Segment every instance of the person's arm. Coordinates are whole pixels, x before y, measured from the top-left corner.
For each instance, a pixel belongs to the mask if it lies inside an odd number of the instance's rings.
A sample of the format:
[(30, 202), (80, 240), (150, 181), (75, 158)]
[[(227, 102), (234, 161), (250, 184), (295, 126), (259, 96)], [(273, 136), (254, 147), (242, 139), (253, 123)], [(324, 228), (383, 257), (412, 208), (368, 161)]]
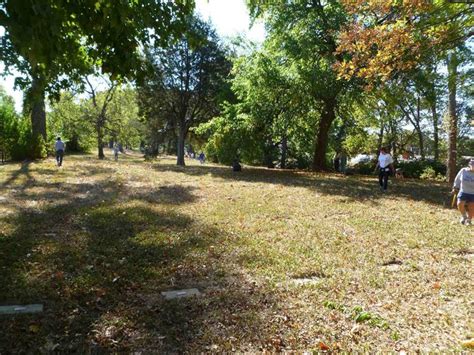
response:
[(459, 191), (460, 189), (461, 183), (461, 179), (463, 171), (463, 169), (461, 169), (458, 173), (454, 181), (453, 190), (454, 191)]

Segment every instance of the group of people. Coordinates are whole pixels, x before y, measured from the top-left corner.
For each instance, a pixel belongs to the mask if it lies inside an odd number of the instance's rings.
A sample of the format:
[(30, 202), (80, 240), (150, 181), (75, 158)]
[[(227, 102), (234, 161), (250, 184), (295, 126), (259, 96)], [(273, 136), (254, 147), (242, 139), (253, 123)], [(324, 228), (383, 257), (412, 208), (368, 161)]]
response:
[[(62, 138), (58, 137), (55, 143), (55, 148), (56, 156), (57, 166), (62, 166), (63, 159), (65, 150), (65, 143), (60, 139)], [(119, 143), (115, 142), (113, 146), (114, 160), (117, 161), (121, 148)]]
[[(468, 166), (460, 170), (455, 179), (452, 192), (456, 197), (458, 210), (461, 214), (460, 224), (471, 225), (474, 214), (474, 159), (470, 159)], [(393, 164), (393, 158), (385, 148), (381, 148), (376, 167), (380, 189), (383, 193), (387, 192), (388, 186), (388, 181), (390, 173), (395, 171)], [(58, 136), (55, 146), (57, 166), (62, 166), (63, 159), (65, 148), (64, 142)], [(114, 159), (118, 160), (120, 148), (116, 142), (113, 148), (114, 155)], [(233, 171), (241, 171), (241, 166), (237, 159), (232, 164)], [(203, 164), (205, 160), (205, 155), (201, 152), (198, 157), (199, 161)]]
[[(474, 214), (474, 159), (470, 159), (468, 163), (468, 167), (462, 168), (458, 173), (455, 179), (452, 191), (453, 197), (456, 201), (458, 210), (461, 215), (460, 223), (464, 225), (471, 225)], [(388, 179), (391, 172), (395, 172), (392, 158), (385, 148), (381, 148), (376, 167), (376, 171), (378, 171), (379, 183), (381, 191), (386, 193), (388, 186)]]

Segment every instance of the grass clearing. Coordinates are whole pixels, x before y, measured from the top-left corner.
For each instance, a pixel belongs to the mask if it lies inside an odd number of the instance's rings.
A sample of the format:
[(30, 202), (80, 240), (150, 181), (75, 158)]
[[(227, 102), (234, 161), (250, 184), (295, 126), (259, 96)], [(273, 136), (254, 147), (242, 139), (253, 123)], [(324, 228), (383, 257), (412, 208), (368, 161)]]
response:
[[(152, 350), (172, 352), (322, 350), (322, 345), (337, 351), (460, 351), (462, 342), (474, 336), (473, 229), (458, 224), (456, 211), (443, 207), (449, 190), (445, 185), (411, 180), (393, 181), (388, 194), (380, 194), (375, 178), (247, 168), (242, 173), (233, 173), (230, 168), (189, 161), (186, 168), (177, 167), (170, 158), (148, 163), (132, 153), (116, 162), (109, 160), (100, 161), (91, 156), (67, 156), (63, 167), (58, 169), (52, 160), (0, 166), (0, 304), (44, 303), (45, 312), (34, 315), (0, 316), (0, 352), (43, 351), (113, 351)], [(160, 294), (163, 290), (197, 288), (203, 293), (202, 297), (165, 301)], [(315, 282), (292, 282), (298, 279), (310, 279)]]

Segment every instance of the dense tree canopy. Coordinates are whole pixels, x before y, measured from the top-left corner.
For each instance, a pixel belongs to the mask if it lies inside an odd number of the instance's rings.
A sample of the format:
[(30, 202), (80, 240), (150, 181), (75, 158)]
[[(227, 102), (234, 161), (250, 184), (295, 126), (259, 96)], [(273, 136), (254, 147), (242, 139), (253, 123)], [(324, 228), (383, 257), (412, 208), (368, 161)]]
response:
[(167, 48), (153, 47), (147, 53), (147, 58), (150, 69), (142, 84), (141, 95), (142, 109), (148, 120), (159, 121), (154, 126), (161, 126), (164, 131), (172, 131), (176, 137), (178, 153), (177, 165), (184, 165), (184, 153), (185, 140), (191, 127), (210, 119), (218, 113), (219, 104), (226, 92), (226, 80), (230, 70), (230, 64), (215, 32), (210, 25), (197, 18), (190, 21), (187, 34), (174, 44)]
[(93, 64), (101, 67), (103, 72), (131, 78), (135, 78), (140, 67), (140, 46), (152, 39), (156, 45), (166, 45), (169, 39), (182, 33), (187, 16), (192, 10), (194, 1), (186, 0), (169, 2), (153, 1), (122, 1), (98, 0), (78, 1), (44, 0), (32, 2), (25, 0), (1, 0), (0, 5), (0, 26), (4, 27), (5, 31), (1, 38), (0, 60), (6, 64), (6, 70), (15, 69), (21, 75), (16, 82), (23, 88), (29, 91), (27, 96), (32, 119), (33, 136), (46, 141), (46, 124), (44, 102), (45, 93), (58, 93), (59, 88), (66, 86), (73, 80), (92, 71)]

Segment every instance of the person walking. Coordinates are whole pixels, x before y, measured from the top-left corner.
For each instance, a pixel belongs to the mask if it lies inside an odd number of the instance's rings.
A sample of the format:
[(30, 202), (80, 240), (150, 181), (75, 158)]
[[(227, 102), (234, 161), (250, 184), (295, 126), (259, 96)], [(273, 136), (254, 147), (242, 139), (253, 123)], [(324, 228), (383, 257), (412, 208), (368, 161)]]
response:
[(60, 137), (58, 137), (56, 142), (55, 144), (56, 158), (57, 164), (58, 166), (62, 166), (63, 158), (64, 154), (65, 146), (64, 142), (62, 142)]
[(118, 161), (118, 158), (120, 149), (118, 143), (115, 143), (113, 148), (114, 156), (114, 160), (117, 161)]
[(386, 148), (381, 147), (380, 152), (375, 170), (376, 172), (378, 168), (378, 172), (380, 189), (382, 192), (386, 192), (388, 187), (388, 178), (391, 171), (394, 171), (393, 163), (393, 159), (391, 155), (387, 152)]
[(205, 154), (202, 152), (200, 153), (198, 158), (201, 164), (204, 164), (205, 160)]
[(453, 189), (453, 193), (457, 193), (457, 206), (459, 211), (461, 215), (460, 223), (466, 225), (471, 225), (474, 214), (474, 159), (470, 159), (468, 166), (460, 170), (457, 175), (455, 179)]

